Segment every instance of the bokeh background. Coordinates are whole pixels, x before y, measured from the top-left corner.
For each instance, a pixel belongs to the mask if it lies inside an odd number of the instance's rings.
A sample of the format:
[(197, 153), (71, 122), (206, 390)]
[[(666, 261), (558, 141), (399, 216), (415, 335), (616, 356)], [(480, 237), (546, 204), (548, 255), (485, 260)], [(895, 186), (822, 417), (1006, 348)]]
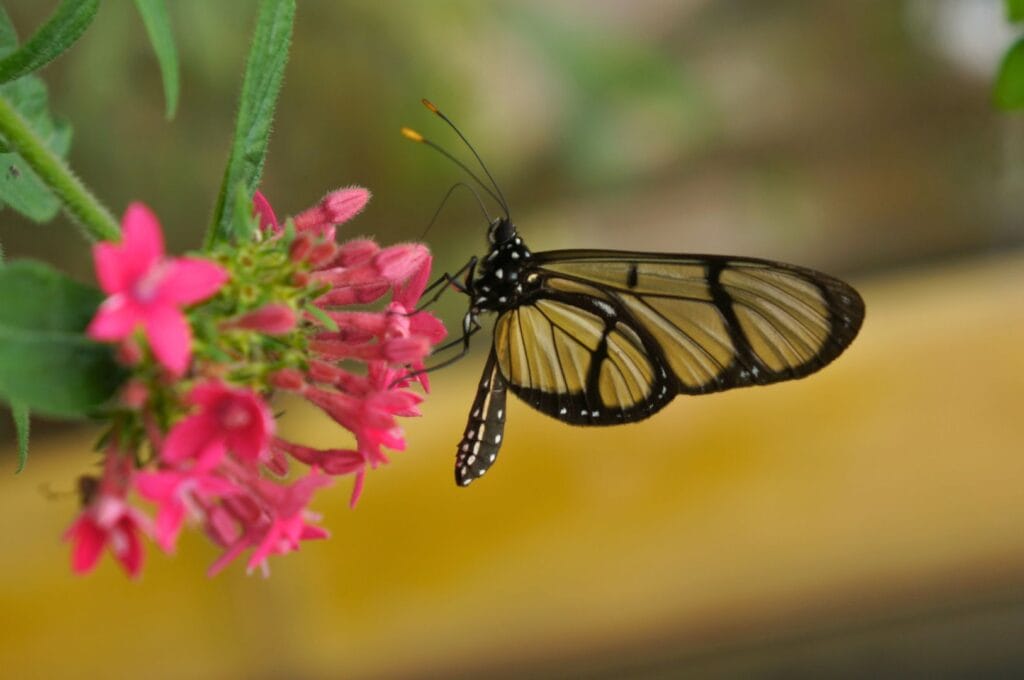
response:
[[(26, 471), (0, 477), (0, 668), (5, 677), (289, 678), (389, 677), (627, 677), (1021, 673), (1024, 661), (1024, 114), (995, 112), (989, 91), (999, 58), (1017, 35), (998, 0), (727, 0), (578, 0), (503, 2), (302, 2), (262, 189), (282, 213), (297, 213), (331, 188), (359, 182), (376, 196), (348, 234), (373, 234), (384, 243), (419, 238), (447, 188), (462, 177), (447, 160), (397, 135), (406, 124), (460, 152), (453, 136), (418, 104), (425, 95), (442, 107), (474, 141), (500, 182), (531, 248), (592, 247), (743, 254), (801, 263), (845, 277), (863, 292), (869, 313), (860, 337), (832, 367), (804, 381), (695, 399), (682, 397), (648, 423), (592, 431), (564, 426), (512, 403), (502, 459), (487, 477), (465, 491), (452, 484), (453, 457), (483, 360), (484, 338), (469, 358), (435, 376), (423, 418), (407, 425), (410, 448), (374, 474), (356, 511), (346, 509), (349, 480), (341, 480), (318, 504), (334, 537), (273, 562), (273, 578), (247, 577), (239, 565), (211, 581), (203, 573), (216, 552), (198, 536), (187, 537), (173, 559), (152, 550), (142, 580), (130, 583), (108, 558), (87, 578), (72, 577), (60, 535), (75, 513), (74, 480), (95, 465), (94, 428), (39, 422)], [(108, 3), (74, 50), (44, 70), (55, 110), (75, 124), (72, 166), (118, 213), (131, 200), (146, 200), (162, 218), (174, 251), (195, 247), (211, 210), (226, 157), (254, 3), (175, 0), (170, 3), (182, 61), (182, 100), (176, 121), (164, 121), (161, 82), (140, 21), (129, 3)], [(90, 280), (88, 247), (62, 217), (45, 227), (0, 214), (0, 240), (11, 257), (38, 257)], [(485, 223), (469, 194), (456, 194), (428, 235), (438, 269), (453, 270), (484, 247)], [(288, 431), (309, 443), (342, 445), (345, 434), (296, 404), (286, 404)], [(3, 3), (24, 37), (57, 3), (21, 0)], [(454, 328), (466, 302), (452, 294), (437, 307)], [(13, 434), (4, 424), (0, 468), (15, 469)]]

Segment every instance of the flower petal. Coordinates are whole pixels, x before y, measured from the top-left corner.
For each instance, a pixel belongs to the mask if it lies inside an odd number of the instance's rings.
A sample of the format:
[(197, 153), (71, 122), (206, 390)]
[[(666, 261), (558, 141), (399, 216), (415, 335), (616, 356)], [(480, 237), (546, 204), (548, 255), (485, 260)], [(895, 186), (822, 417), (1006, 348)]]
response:
[[(161, 459), (167, 463), (176, 463), (199, 457), (218, 435), (215, 421), (203, 415), (192, 415), (177, 423), (171, 430), (165, 439), (160, 454)], [(146, 483), (143, 479), (140, 483)]]
[(126, 297), (119, 294), (115, 294), (104, 301), (100, 306), (86, 331), (90, 338), (100, 341), (114, 341), (121, 340), (129, 336), (142, 321), (143, 317), (141, 310)]
[(123, 245), (121, 255), (127, 266), (131, 266), (134, 271), (141, 272), (147, 271), (163, 257), (165, 251), (161, 227), (155, 215), (143, 203), (132, 203), (127, 209), (122, 220)]
[(92, 249), (95, 271), (101, 288), (105, 293), (110, 294), (121, 292), (128, 288), (131, 282), (131, 275), (135, 273), (135, 269), (126, 263), (122, 247), (112, 243), (102, 242), (94, 245)]
[(143, 322), (147, 339), (158, 361), (176, 377), (184, 374), (191, 357), (191, 330), (182, 312), (172, 306), (162, 305), (154, 305), (146, 310), (146, 315)]
[(171, 553), (175, 550), (177, 539), (185, 519), (186, 507), (182, 502), (174, 500), (163, 503), (160, 507), (156, 515), (155, 538), (157, 543), (166, 553)]
[(106, 533), (90, 518), (83, 514), (69, 529), (65, 535), (65, 539), (73, 541), (72, 556), (72, 571), (78, 574), (83, 574), (92, 570), (97, 563), (106, 540)]
[(428, 253), (418, 268), (414, 270), (406, 282), (398, 287), (393, 297), (394, 301), (410, 309), (413, 309), (422, 295), (427, 285), (430, 276), (432, 261), (432, 256)]
[(278, 233), (282, 231), (280, 227), (277, 219), (269, 202), (261, 192), (256, 191), (253, 197), (253, 209), (255, 214), (259, 217), (260, 229), (264, 231), (268, 231), (272, 233)]
[(142, 568), (144, 557), (144, 553), (139, 535), (139, 528), (130, 518), (124, 518), (114, 530), (115, 534), (111, 543), (112, 550), (115, 557), (121, 564), (128, 575), (133, 578), (137, 578)]
[(162, 301), (178, 305), (194, 303), (208, 298), (217, 292), (229, 278), (228, 272), (218, 264), (201, 258), (176, 258), (169, 263), (169, 270), (160, 285), (159, 297)]

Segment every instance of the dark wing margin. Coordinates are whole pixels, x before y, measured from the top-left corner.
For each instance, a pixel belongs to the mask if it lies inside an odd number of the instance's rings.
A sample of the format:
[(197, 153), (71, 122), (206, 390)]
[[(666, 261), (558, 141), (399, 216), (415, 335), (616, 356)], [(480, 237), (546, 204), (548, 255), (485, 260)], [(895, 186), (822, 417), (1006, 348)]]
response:
[(458, 446), (455, 465), (455, 481), (460, 486), (466, 486), (486, 472), (495, 461), (501, 445), (505, 427), (507, 386), (498, 368), (493, 348), (486, 362), (477, 393), (472, 404), (465, 434)]
[(591, 425), (612, 424), (643, 419), (664, 407), (677, 393), (701, 394), (804, 377), (830, 363), (853, 341), (864, 319), (864, 302), (854, 288), (830, 276), (806, 268), (754, 258), (603, 251), (553, 251), (536, 254), (526, 278), (537, 283), (516, 308), (503, 312), (495, 324), (495, 349), (499, 368), (515, 393), (536, 409), (566, 422)]

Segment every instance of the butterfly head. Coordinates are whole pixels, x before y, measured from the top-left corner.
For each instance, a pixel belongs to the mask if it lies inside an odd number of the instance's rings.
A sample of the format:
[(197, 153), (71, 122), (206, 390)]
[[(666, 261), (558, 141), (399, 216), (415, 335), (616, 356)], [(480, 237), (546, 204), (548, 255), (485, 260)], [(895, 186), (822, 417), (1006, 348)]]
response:
[(500, 217), (491, 222), (488, 231), (488, 240), (491, 245), (500, 245), (510, 241), (516, 237), (516, 229), (514, 224), (506, 217)]

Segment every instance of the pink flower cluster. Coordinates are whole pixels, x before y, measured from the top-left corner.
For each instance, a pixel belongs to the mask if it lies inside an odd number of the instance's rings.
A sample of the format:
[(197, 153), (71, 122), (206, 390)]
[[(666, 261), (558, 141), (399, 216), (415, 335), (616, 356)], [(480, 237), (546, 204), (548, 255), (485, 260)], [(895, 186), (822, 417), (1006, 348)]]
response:
[[(370, 195), (364, 188), (349, 188), (330, 193), (318, 205), (294, 218), (295, 234), (289, 245), (290, 263), (300, 265), (294, 277), (296, 287), (317, 291), (318, 315), (273, 302), (216, 325), (225, 332), (247, 331), (300, 338), (307, 355), (301, 365), (271, 366), (266, 385), (233, 384), (229, 372), (207, 356), (194, 357), (187, 305), (209, 298), (228, 280), (231, 272), (205, 259), (165, 257), (158, 221), (141, 204), (130, 207), (124, 218), (122, 244), (99, 244), (94, 252), (99, 279), (109, 296), (88, 330), (92, 338), (122, 342), (122, 355), (137, 361), (140, 330), (157, 362), (165, 368), (168, 387), (181, 391), (179, 415), (165, 431), (156, 423), (146, 388), (129, 380), (121, 401), (138, 415), (148, 444), (156, 454), (154, 467), (139, 470), (131, 463), (138, 458), (119, 446), (108, 449), (104, 472), (66, 536), (73, 544), (73, 570), (89, 572), (106, 546), (131, 576), (138, 574), (143, 562), (140, 536), (149, 534), (164, 551), (172, 552), (186, 520), (197, 522), (224, 553), (210, 568), (211, 576), (248, 550), (247, 570), (266, 569), (269, 556), (296, 550), (302, 541), (328, 536), (308, 507), (315, 492), (338, 475), (355, 475), (350, 505), (354, 505), (362, 490), (367, 469), (389, 461), (383, 449), (404, 450), (405, 440), (396, 418), (419, 415), (421, 396), (407, 389), (415, 381), (428, 388), (425, 375), (414, 373), (446, 331), (434, 316), (414, 310), (429, 277), (431, 258), (424, 245), (405, 244), (384, 248), (365, 238), (336, 245), (335, 228), (362, 210)], [(275, 434), (275, 421), (266, 400), (274, 389), (298, 393), (355, 435), (352, 448), (322, 450), (285, 440)], [(265, 198), (257, 193), (253, 204), (267, 239), (283, 243), (284, 233)], [(133, 509), (126, 500), (132, 490), (156, 505), (155, 522)], [(393, 297), (384, 311), (351, 311), (345, 307), (376, 302), (390, 291)], [(292, 460), (309, 467), (286, 483)], [(353, 361), (363, 365), (364, 371), (352, 371)]]

